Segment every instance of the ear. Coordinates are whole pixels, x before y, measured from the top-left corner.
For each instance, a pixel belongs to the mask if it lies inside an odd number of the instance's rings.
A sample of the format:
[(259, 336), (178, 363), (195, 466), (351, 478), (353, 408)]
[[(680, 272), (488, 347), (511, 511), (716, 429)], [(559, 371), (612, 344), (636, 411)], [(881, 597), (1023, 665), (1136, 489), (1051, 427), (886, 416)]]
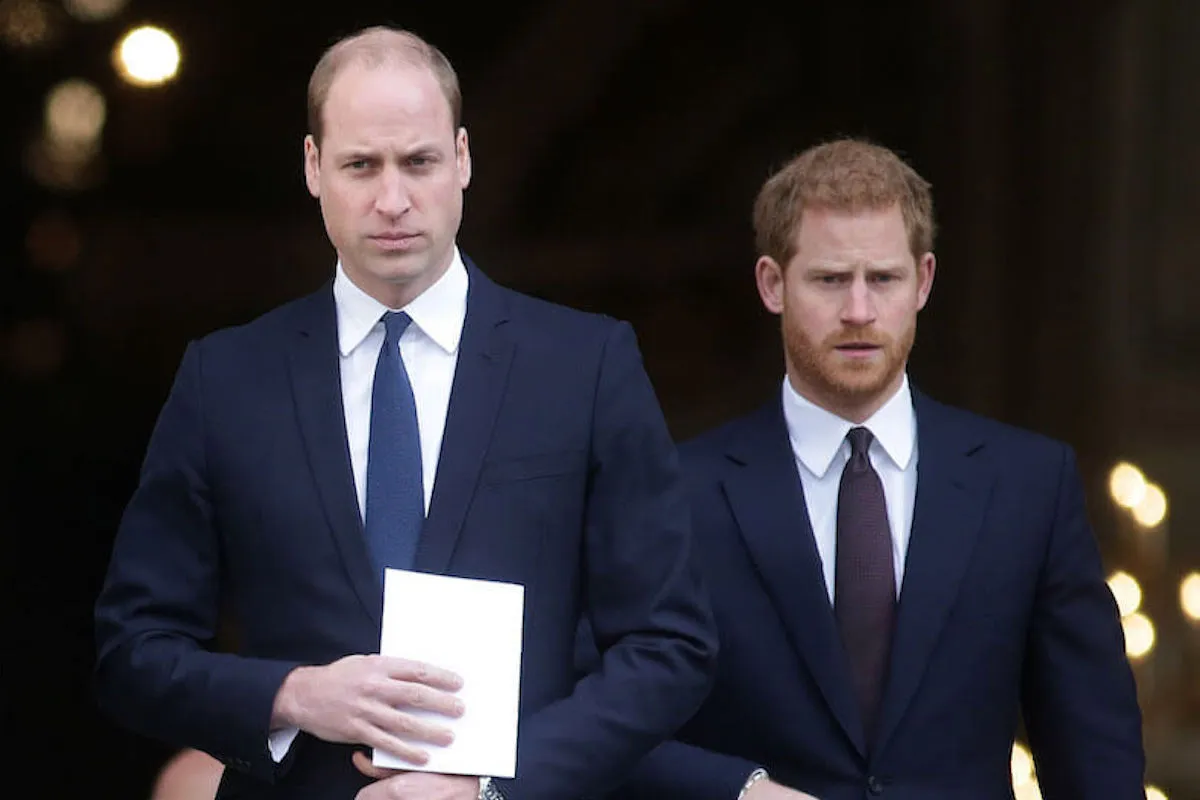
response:
[(456, 137), (456, 163), (459, 176), (460, 187), (465, 190), (469, 185), (472, 172), (472, 166), (467, 129), (459, 127)]
[(920, 310), (924, 308), (932, 291), (936, 262), (933, 252), (927, 252), (922, 257), (917, 266), (918, 288), (918, 298), (917, 309)]
[(755, 268), (756, 285), (762, 302), (765, 308), (773, 314), (781, 314), (784, 307), (784, 297), (785, 287), (784, 270), (774, 259), (768, 256), (761, 256), (756, 263)]
[(311, 195), (315, 198), (320, 198), (320, 157), (319, 150), (312, 135), (310, 134), (305, 137), (303, 144), (304, 168), (306, 185)]

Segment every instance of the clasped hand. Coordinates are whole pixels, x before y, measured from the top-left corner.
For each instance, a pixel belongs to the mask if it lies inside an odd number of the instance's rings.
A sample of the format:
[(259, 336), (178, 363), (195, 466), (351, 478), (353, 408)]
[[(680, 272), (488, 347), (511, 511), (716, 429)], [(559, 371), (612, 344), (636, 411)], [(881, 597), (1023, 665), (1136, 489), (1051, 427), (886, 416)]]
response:
[(427, 763), (429, 756), (419, 743), (448, 746), (454, 738), (449, 728), (413, 714), (414, 710), (433, 712), (449, 718), (459, 718), (464, 712), (463, 702), (452, 694), (462, 687), (461, 677), (449, 671), (424, 663), (377, 655), (351, 655), (327, 665), (297, 668), (286, 677), (276, 698), (272, 720), (273, 729), (296, 727), (326, 741), (375, 747), (417, 766)]

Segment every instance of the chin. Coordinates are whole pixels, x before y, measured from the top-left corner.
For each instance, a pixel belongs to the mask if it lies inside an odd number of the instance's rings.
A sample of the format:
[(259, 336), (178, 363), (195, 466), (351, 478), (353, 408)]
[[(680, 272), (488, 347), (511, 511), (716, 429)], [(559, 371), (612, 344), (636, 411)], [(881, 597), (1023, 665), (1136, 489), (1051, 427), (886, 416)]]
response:
[(424, 274), (428, 271), (424, 264), (408, 262), (395, 259), (376, 266), (371, 272), (376, 279), (390, 284), (404, 284), (420, 278)]
[(866, 399), (886, 391), (895, 376), (882, 368), (873, 366), (854, 369), (841, 369), (833, 371), (828, 377), (830, 385), (836, 389), (838, 393), (848, 398)]

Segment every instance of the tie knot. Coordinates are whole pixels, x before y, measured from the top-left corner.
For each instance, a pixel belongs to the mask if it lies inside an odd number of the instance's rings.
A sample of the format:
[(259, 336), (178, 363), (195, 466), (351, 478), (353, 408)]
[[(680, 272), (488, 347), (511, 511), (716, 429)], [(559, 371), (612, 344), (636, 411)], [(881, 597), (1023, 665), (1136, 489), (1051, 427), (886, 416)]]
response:
[(405, 312), (399, 312), (389, 311), (382, 315), (386, 333), (385, 338), (392, 342), (397, 342), (412, 321), (410, 316)]
[(864, 427), (855, 427), (848, 432), (847, 438), (851, 446), (851, 457), (852, 459), (858, 456), (866, 456), (874, 437), (870, 430)]

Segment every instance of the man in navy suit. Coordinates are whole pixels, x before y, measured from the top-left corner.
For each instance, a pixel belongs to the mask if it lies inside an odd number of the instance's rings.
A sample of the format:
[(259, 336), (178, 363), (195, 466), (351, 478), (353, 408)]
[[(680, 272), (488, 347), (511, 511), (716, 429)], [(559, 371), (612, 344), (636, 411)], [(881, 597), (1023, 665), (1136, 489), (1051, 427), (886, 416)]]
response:
[[(204, 750), (227, 764), (218, 797), (236, 798), (364, 798), (560, 800), (608, 789), (693, 714), (712, 683), (716, 644), (712, 617), (691, 565), (688, 513), (675, 453), (628, 324), (543, 303), (496, 286), (459, 253), (455, 241), (472, 166), (454, 71), (441, 53), (411, 33), (377, 28), (346, 38), (323, 55), (311, 78), (304, 173), (339, 259), (332, 284), (241, 327), (220, 331), (189, 345), (150, 442), (140, 482), (122, 521), (96, 615), (98, 692), (102, 705), (126, 726), (170, 743)], [(437, 666), (377, 656), (385, 566), (519, 583), (526, 587), (517, 774), (511, 781), (407, 771), (369, 785), (362, 749), (379, 746), (419, 765), (427, 760), (426, 746), (451, 740), (439, 717), (460, 715), (459, 678)], [(572, 665), (574, 634), (582, 618), (596, 630), (603, 659), (579, 681)], [(209, 649), (224, 602), (232, 608), (241, 645), (234, 654)]]
[(681, 447), (691, 493), (697, 552), (717, 619), (722, 646), (716, 685), (696, 717), (645, 761), (620, 798), (751, 800), (889, 798), (900, 800), (1011, 799), (1010, 755), (1021, 711), (1046, 800), (1131, 800), (1144, 797), (1140, 715), (1115, 604), (1106, 586), (1073, 454), (1066, 445), (937, 403), (911, 387), (905, 371), (918, 315), (930, 295), (934, 274), (932, 202), (928, 184), (889, 149), (844, 139), (804, 151), (765, 183), (756, 202), (757, 287), (766, 309), (781, 316), (787, 374), (778, 393), (763, 407)]

